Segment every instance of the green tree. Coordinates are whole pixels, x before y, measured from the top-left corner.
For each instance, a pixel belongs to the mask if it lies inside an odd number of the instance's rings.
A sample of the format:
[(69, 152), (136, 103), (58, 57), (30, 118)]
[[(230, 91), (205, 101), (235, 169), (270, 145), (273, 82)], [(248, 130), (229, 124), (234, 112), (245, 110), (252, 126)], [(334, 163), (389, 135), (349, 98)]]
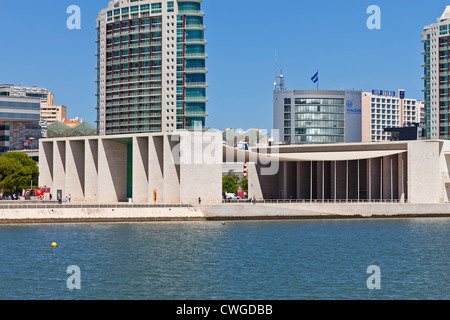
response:
[(4, 192), (13, 192), (29, 188), (31, 185), (31, 180), (36, 187), (38, 184), (39, 170), (37, 164), (29, 156), (24, 153), (18, 152), (10, 152), (0, 157), (0, 189)]
[(248, 178), (245, 176), (241, 179), (240, 186), (243, 191), (248, 192)]
[(239, 180), (238, 176), (231, 170), (230, 170), (227, 175), (223, 177), (222, 182), (222, 192), (225, 193), (237, 193)]

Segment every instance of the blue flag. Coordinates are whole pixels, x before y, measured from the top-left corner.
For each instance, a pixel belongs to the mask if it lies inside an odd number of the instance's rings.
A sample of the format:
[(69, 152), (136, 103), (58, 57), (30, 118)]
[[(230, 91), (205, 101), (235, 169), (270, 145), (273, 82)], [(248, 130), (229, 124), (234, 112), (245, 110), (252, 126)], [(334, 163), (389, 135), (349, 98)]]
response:
[(311, 79), (314, 83), (317, 83), (319, 79), (318, 75), (318, 71)]

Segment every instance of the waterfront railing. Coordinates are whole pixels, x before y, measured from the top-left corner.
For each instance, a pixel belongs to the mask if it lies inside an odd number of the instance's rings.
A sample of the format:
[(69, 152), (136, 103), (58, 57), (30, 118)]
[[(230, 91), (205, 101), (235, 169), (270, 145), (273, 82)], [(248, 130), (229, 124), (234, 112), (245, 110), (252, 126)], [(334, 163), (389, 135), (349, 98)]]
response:
[(297, 204), (322, 204), (327, 203), (325, 204), (332, 203), (334, 204), (339, 203), (343, 204), (352, 203), (404, 203), (404, 201), (397, 199), (273, 199), (257, 200), (253, 201), (252, 199), (223, 199), (222, 202), (223, 204), (232, 203), (238, 203), (243, 204), (247, 203), (268, 204), (290, 204), (288, 203)]
[(141, 204), (129, 203), (107, 204), (90, 204), (76, 203), (72, 204), (66, 203), (58, 204), (57, 202), (53, 204), (54, 203), (36, 204), (37, 203), (31, 204), (22, 203), (14, 204), (10, 203), (2, 205), (0, 201), (0, 209), (65, 209), (78, 208), (87, 209), (92, 208), (97, 209), (102, 208), (108, 209), (131, 208), (190, 208), (194, 206), (187, 204)]

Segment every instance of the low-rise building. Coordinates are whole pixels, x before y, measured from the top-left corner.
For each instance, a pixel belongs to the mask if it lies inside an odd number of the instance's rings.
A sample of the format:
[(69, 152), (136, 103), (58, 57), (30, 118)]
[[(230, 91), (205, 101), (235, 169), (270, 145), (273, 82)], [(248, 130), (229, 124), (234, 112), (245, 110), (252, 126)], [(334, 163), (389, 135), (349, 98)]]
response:
[(51, 91), (47, 96), (47, 100), (42, 102), (41, 103), (41, 119), (47, 121), (47, 125), (49, 126), (53, 124), (53, 123), (57, 121), (61, 122), (68, 117), (67, 116), (67, 107), (63, 105), (57, 106), (54, 101), (54, 95)]

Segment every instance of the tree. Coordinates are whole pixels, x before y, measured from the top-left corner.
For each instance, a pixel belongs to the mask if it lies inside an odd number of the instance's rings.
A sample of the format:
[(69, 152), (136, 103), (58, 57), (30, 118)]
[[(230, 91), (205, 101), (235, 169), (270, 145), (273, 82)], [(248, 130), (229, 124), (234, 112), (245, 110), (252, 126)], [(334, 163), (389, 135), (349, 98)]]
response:
[(29, 156), (24, 153), (18, 152), (10, 152), (0, 157), (0, 189), (4, 192), (15, 192), (22, 189), (28, 189), (31, 185), (32, 180), (34, 185), (38, 185), (39, 170), (37, 164)]
[(230, 170), (227, 175), (223, 177), (222, 182), (222, 192), (225, 193), (232, 193), (236, 194), (238, 189), (239, 178), (238, 177), (232, 170)]
[(243, 191), (248, 192), (248, 178), (245, 176), (241, 179), (240, 186)]

